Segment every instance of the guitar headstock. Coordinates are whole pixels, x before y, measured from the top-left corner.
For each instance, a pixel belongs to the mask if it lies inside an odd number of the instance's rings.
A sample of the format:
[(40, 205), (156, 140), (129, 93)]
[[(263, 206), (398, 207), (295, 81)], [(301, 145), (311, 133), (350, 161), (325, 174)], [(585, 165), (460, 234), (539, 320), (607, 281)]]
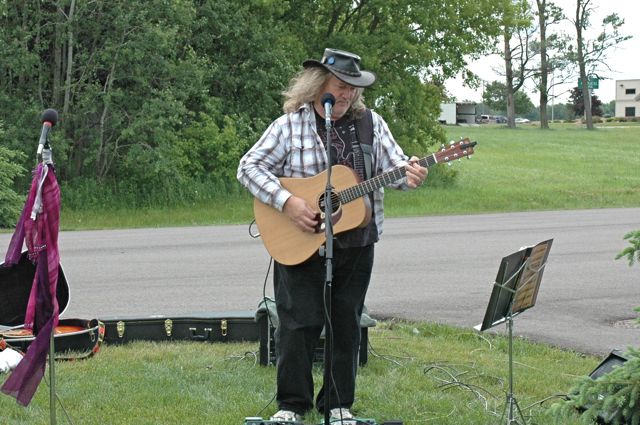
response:
[(444, 162), (448, 162), (465, 157), (469, 158), (474, 152), (474, 148), (478, 143), (475, 141), (470, 141), (468, 137), (455, 142), (451, 141), (449, 146), (447, 148), (444, 144), (440, 151), (436, 152), (434, 155), (438, 163)]

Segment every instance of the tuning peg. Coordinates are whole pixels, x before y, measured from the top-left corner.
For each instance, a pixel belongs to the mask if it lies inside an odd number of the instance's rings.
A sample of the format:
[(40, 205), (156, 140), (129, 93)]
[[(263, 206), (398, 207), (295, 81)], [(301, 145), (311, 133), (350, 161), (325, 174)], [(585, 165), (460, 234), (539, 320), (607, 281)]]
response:
[(445, 145), (443, 144), (441, 144), (441, 150), (445, 150)]
[(468, 155), (467, 158), (467, 160), (471, 160), (472, 156), (470, 155)]
[(449, 142), (449, 146), (450, 144), (451, 146), (455, 144), (455, 143), (453, 140)]

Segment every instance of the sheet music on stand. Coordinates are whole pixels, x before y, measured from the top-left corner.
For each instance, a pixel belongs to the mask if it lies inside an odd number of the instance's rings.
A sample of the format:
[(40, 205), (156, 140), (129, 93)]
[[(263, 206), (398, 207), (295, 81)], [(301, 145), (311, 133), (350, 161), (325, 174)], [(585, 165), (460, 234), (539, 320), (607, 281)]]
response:
[(542, 277), (553, 239), (549, 239), (532, 246), (525, 247), (505, 257), (501, 261), (483, 322), (473, 328), (483, 331), (505, 322), (508, 317), (512, 318), (535, 305)]
[(527, 422), (514, 395), (513, 362), (513, 318), (528, 309), (535, 305), (543, 273), (553, 239), (549, 239), (532, 246), (525, 247), (505, 257), (501, 260), (498, 272), (483, 322), (473, 328), (482, 331), (506, 322), (508, 331), (508, 378), (509, 384), (505, 406), (500, 422), (506, 418), (505, 425), (525, 425)]

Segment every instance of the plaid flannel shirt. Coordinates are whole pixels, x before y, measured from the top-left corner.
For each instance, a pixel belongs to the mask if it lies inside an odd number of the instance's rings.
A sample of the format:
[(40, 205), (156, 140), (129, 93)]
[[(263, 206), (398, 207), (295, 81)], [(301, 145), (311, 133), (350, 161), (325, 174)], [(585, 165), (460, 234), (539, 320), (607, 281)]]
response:
[[(292, 194), (281, 186), (278, 177), (306, 178), (314, 176), (327, 169), (327, 157), (324, 144), (317, 133), (315, 115), (312, 104), (304, 104), (296, 112), (283, 115), (272, 123), (253, 147), (240, 160), (237, 175), (238, 180), (260, 201), (282, 211), (285, 203)], [(385, 121), (376, 113), (372, 111), (373, 120), (372, 177), (397, 166), (407, 165), (407, 158), (400, 147), (395, 141)], [(384, 189), (380, 188), (374, 192), (374, 215), (379, 234), (382, 234)], [(389, 186), (406, 190), (406, 177)]]

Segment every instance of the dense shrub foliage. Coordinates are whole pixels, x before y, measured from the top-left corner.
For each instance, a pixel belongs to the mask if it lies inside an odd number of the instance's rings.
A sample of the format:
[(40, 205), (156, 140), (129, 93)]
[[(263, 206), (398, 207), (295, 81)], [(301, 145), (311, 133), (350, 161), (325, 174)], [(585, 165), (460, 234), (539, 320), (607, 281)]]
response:
[[(369, 104), (386, 117), (400, 144), (411, 154), (425, 153), (433, 143), (444, 141), (437, 122), (442, 94), (441, 81), (465, 69), (465, 55), (481, 55), (500, 30), (495, 0), (462, 0), (448, 5), (414, 0), (367, 1), (335, 0), (249, 0), (192, 0), (131, 2), (124, 0), (25, 2), (0, 0), (0, 107), (6, 128), (2, 140), (4, 160), (28, 169), (37, 145), (41, 110), (54, 107), (61, 116), (51, 139), (59, 178), (64, 188), (63, 204), (75, 208), (112, 203), (179, 202), (196, 187), (227, 188), (236, 185), (234, 176), (238, 159), (280, 112), (281, 92), (306, 57), (318, 58), (328, 45), (361, 53), (364, 67), (376, 71), (380, 82), (365, 94)], [(3, 170), (3, 178), (13, 180), (15, 193), (25, 192), (30, 176), (13, 168)], [(15, 198), (6, 198), (10, 206), (4, 214), (16, 217)]]
[[(12, 226), (19, 213), (20, 198), (16, 192), (12, 189), (12, 183), (15, 178), (25, 171), (18, 163), (21, 162), (21, 153), (12, 151), (1, 145), (0, 146), (0, 228)], [(0, 137), (2, 137), (2, 122), (0, 122)]]

